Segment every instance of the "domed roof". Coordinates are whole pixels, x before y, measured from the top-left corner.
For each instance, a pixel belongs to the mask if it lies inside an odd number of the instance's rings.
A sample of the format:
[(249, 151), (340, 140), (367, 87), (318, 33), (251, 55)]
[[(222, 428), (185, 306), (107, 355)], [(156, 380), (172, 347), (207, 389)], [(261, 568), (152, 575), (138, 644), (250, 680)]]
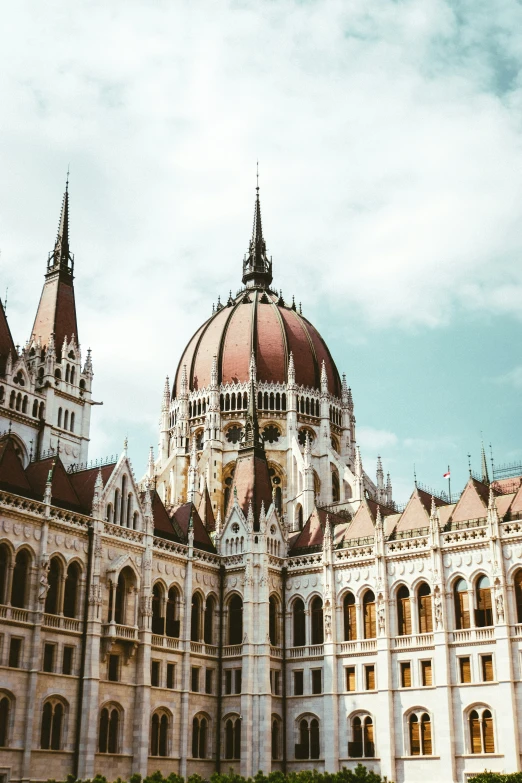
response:
[(341, 384), (338, 371), (325, 343), (313, 325), (296, 310), (295, 305), (289, 306), (270, 287), (272, 280), (272, 260), (268, 258), (262, 228), (258, 185), (255, 205), (253, 231), (248, 253), (243, 262), (243, 282), (246, 287), (234, 298), (230, 297), (226, 306), (218, 305), (218, 309), (201, 327), (192, 338), (186, 348), (179, 363), (173, 389), (173, 396), (179, 396), (182, 374), (185, 365), (190, 390), (202, 389), (210, 384), (213, 357), (217, 356), (218, 384), (248, 382), (251, 353), (255, 355), (258, 382), (288, 383), (288, 364), (291, 351), (294, 359), (296, 384), (320, 390), (321, 367), (324, 360), (327, 376), (329, 393), (341, 398)]
[(251, 353), (255, 355), (258, 382), (287, 383), (290, 351), (294, 358), (296, 385), (320, 389), (321, 366), (324, 359), (330, 394), (341, 398), (341, 384), (337, 368), (323, 339), (313, 325), (292, 307), (285, 305), (275, 293), (265, 289), (246, 289), (215, 313), (195, 334), (184, 351), (177, 370), (174, 388), (174, 395), (179, 395), (183, 366), (185, 366), (190, 390), (197, 390), (209, 386), (213, 357), (217, 357), (219, 383), (247, 382), (249, 378), (249, 368)]

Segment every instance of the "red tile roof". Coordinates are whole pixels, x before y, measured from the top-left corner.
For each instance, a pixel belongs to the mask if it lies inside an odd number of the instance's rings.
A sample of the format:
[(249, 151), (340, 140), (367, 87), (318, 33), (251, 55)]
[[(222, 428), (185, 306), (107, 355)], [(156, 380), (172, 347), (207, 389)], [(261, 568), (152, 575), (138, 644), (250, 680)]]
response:
[(215, 548), (209, 535), (203, 524), (203, 523), (194, 504), (189, 502), (176, 507), (171, 512), (175, 522), (179, 527), (184, 537), (184, 544), (188, 539), (188, 532), (190, 519), (192, 515), (194, 534), (194, 546), (199, 549), (215, 552)]
[(205, 482), (205, 487), (198, 510), (199, 515), (205, 527), (209, 532), (213, 532), (215, 529), (215, 519), (212, 504), (206, 483)]
[(13, 439), (9, 434), (0, 437), (0, 486), (2, 489), (26, 496), (33, 497), (33, 491), (27, 477), (20, 459), (16, 451)]
[(59, 357), (65, 335), (69, 341), (74, 334), (79, 343), (74, 292), (72, 277), (60, 271), (56, 271), (46, 277), (33, 327), (32, 334), (36, 339), (41, 338), (42, 345), (47, 346), (51, 335), (54, 331), (54, 337), (56, 352)]
[(313, 511), (304, 526), (302, 531), (291, 542), (290, 554), (296, 554), (300, 550), (317, 549), (322, 548), (327, 519), (333, 528), (334, 545), (340, 544), (346, 536), (348, 524), (344, 518), (333, 514), (329, 514), (326, 510), (314, 507)]
[(38, 499), (43, 499), (45, 488), (49, 473), (54, 463), (54, 467), (52, 477), (52, 491), (51, 504), (57, 506), (82, 513), (84, 509), (71, 483), (69, 474), (67, 473), (59, 456), (51, 457), (31, 463), (26, 469), (26, 473), (33, 491)]
[(236, 494), (238, 502), (245, 516), (247, 517), (251, 501), (254, 515), (254, 522), (257, 527), (262, 503), (264, 503), (265, 514), (272, 503), (272, 487), (266, 458), (256, 455), (253, 449), (244, 452), (240, 451), (236, 464), (227, 512), (227, 518), (233, 506)]
[(99, 472), (101, 469), (102, 480), (105, 487), (111, 476), (117, 463), (110, 463), (110, 464), (79, 471), (67, 474), (71, 484), (80, 502), (85, 514), (90, 515), (92, 510), (92, 503), (94, 495), (94, 486)]

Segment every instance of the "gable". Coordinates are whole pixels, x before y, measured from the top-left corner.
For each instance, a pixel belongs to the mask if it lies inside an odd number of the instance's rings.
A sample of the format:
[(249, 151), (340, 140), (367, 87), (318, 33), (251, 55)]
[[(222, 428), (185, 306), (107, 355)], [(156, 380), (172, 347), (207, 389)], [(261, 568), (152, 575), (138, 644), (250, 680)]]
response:
[(55, 457), (51, 457), (31, 463), (25, 470), (33, 491), (37, 497), (43, 499), (49, 472), (54, 465), (52, 476), (51, 495), (51, 504), (79, 512), (83, 511), (80, 501), (72, 485), (68, 475), (59, 456)]
[(456, 505), (450, 521), (453, 523), (482, 518), (487, 517), (487, 511), (489, 488), (471, 477)]

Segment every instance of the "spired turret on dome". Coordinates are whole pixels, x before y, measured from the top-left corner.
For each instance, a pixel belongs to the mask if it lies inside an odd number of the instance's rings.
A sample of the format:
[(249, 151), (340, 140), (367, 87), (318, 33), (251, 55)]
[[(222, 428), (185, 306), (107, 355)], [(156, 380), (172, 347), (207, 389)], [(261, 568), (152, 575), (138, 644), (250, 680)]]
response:
[(243, 275), (242, 280), (244, 285), (248, 288), (253, 288), (257, 287), (268, 288), (272, 281), (272, 259), (269, 260), (266, 253), (266, 243), (263, 236), (259, 190), (259, 176), (257, 173), (256, 199), (255, 203), (253, 229), (252, 236), (249, 247), (249, 251), (243, 262)]

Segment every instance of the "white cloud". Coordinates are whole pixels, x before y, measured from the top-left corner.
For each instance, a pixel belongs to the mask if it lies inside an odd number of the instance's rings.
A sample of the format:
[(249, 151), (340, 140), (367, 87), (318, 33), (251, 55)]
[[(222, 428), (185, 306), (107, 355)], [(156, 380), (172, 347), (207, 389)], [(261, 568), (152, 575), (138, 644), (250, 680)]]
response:
[(498, 384), (509, 385), (517, 389), (522, 389), (522, 365), (518, 365), (508, 372), (504, 374), (493, 379), (493, 382)]
[(364, 456), (366, 450), (371, 454), (385, 450), (398, 444), (398, 439), (395, 433), (385, 430), (381, 430), (366, 426), (361, 426), (357, 428), (357, 438)]

